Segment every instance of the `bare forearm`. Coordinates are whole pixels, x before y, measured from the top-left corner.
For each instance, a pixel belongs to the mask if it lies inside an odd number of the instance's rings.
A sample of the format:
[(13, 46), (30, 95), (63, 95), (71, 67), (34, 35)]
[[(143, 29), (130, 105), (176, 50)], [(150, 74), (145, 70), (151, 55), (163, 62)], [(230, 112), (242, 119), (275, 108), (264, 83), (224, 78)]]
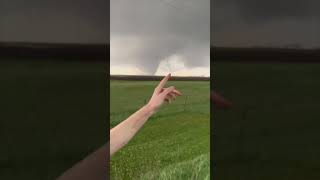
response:
[(88, 156), (73, 167), (67, 171), (61, 176), (56, 180), (86, 180), (90, 179), (97, 180), (106, 180), (108, 176), (108, 171), (107, 167), (109, 151), (109, 144), (106, 144)]
[(133, 114), (128, 118), (115, 127), (110, 131), (110, 154), (111, 156), (129, 142), (131, 139), (139, 130), (145, 123), (154, 112), (154, 111), (150, 106), (146, 105)]

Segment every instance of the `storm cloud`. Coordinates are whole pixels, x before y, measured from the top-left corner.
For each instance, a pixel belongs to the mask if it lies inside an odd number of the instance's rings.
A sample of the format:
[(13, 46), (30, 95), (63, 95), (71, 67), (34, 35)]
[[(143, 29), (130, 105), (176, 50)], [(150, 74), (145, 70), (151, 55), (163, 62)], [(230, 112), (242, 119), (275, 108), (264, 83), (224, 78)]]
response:
[(315, 0), (283, 0), (279, 1), (275, 0), (263, 0), (259, 1), (249, 0), (214, 0), (211, 4), (211, 34), (212, 38), (211, 43), (216, 46), (275, 46), (280, 47), (295, 44), (305, 48), (320, 48), (320, 37), (317, 33), (320, 32), (320, 12), (317, 7), (320, 7), (320, 2)]
[(44, 1), (30, 0), (26, 1), (20, 0), (0, 0), (0, 41), (5, 41), (14, 42), (12, 41), (25, 42), (74, 43), (107, 43), (109, 40), (109, 1), (105, 0), (79, 0), (75, 1), (69, 0)]
[(210, 63), (209, 57), (210, 49), (210, 0), (199, 0), (197, 1), (189, 0), (111, 0), (110, 38), (111, 46), (111, 68), (127, 65), (131, 65), (136, 67), (148, 74), (155, 74), (162, 61), (167, 61), (173, 69), (177, 58), (184, 63), (185, 68), (202, 67), (209, 67)]

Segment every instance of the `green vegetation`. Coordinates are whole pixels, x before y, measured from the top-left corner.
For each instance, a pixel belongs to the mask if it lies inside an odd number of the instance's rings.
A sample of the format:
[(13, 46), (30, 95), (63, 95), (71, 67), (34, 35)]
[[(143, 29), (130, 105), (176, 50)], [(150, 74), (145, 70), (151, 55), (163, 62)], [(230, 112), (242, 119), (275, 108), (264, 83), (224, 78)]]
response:
[(30, 180), (54, 179), (84, 157), (106, 142), (107, 136), (107, 110), (108, 106), (106, 89), (107, 85), (104, 67), (104, 63), (52, 62), (38, 62), (32, 61), (2, 62), (0, 64), (0, 81), (1, 85), (0, 92), (1, 96), (0, 105), (0, 140), (1, 144), (0, 153), (0, 179), (21, 180), (21, 179)]
[(226, 63), (218, 62), (214, 64), (214, 87), (226, 97), (234, 102), (234, 108), (223, 111), (214, 111), (213, 116), (216, 131), (215, 134), (214, 144), (216, 156), (213, 155), (217, 163), (217, 170), (216, 179), (233, 180), (237, 179), (246, 180), (295, 180), (306, 179), (311, 180), (320, 178), (320, 171), (319, 167), (320, 155), (319, 132), (320, 120), (319, 106), (320, 98), (320, 64), (307, 64), (299, 63), (295, 64), (281, 63)]
[[(177, 87), (184, 95), (180, 97), (173, 103), (169, 105), (165, 105), (160, 111), (151, 118), (132, 140), (128, 145), (114, 155), (111, 160), (111, 180), (140, 179), (150, 180), (167, 179), (183, 180), (192, 179), (209, 179), (209, 167), (210, 129), (209, 82), (169, 81), (168, 86), (173, 85)], [(110, 124), (112, 128), (145, 104), (151, 95), (154, 88), (158, 83), (157, 81), (111, 81), (111, 99)]]

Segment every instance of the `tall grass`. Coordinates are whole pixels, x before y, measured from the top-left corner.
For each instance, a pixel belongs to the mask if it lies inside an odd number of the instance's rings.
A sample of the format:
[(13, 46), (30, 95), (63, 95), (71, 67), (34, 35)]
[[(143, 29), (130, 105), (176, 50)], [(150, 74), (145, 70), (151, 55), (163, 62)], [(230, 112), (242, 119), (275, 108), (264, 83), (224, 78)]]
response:
[(170, 165), (164, 168), (157, 171), (147, 173), (141, 177), (141, 180), (179, 180), (194, 179), (209, 180), (210, 178), (210, 158), (209, 154), (202, 154), (204, 155), (200, 155), (194, 159), (185, 161)]
[[(111, 159), (111, 179), (117, 180), (136, 179), (158, 179), (156, 178), (169, 179), (177, 178), (186, 179), (192, 179), (196, 178), (201, 179), (206, 178), (209, 172), (209, 160), (208, 156), (210, 144), (210, 139), (209, 82), (184, 82), (170, 82), (168, 86), (173, 85), (177, 87), (184, 95), (176, 100), (175, 102), (169, 105), (165, 105), (158, 113), (153, 116), (130, 142)], [(158, 82), (150, 81), (146, 82), (118, 81), (111, 81), (111, 120), (110, 125), (114, 126), (123, 120), (145, 103), (145, 100), (150, 98), (154, 88)], [(190, 166), (198, 164), (191, 169)], [(188, 95), (187, 103), (185, 100)]]
[(214, 111), (216, 135), (214, 140), (216, 152), (217, 174), (214, 178), (228, 180), (240, 179), (251, 180), (267, 180), (272, 179), (277, 180), (320, 179), (320, 171), (319, 167), (320, 155), (319, 132), (320, 120), (319, 108), (320, 96), (320, 64), (288, 63), (226, 63), (218, 62), (214, 64), (215, 68), (214, 76), (216, 79), (216, 88), (234, 102), (234, 107), (226, 111)]

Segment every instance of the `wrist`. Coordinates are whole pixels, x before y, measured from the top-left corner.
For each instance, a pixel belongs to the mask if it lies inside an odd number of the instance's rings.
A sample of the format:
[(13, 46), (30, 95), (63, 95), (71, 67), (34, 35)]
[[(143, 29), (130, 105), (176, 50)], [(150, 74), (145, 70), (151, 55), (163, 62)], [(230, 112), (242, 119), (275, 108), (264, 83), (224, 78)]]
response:
[(152, 105), (148, 104), (146, 104), (143, 108), (147, 114), (151, 115), (150, 116), (154, 114), (156, 111), (156, 110)]

